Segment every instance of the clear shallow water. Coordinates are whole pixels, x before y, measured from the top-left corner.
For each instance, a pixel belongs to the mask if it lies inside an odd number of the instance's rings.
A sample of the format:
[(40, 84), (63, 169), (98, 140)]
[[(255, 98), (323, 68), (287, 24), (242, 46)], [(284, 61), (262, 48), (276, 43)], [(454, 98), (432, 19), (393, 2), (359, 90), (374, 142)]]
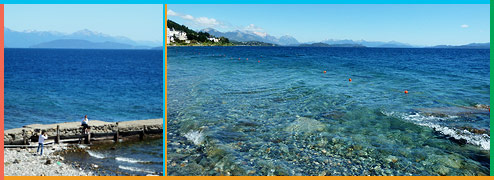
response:
[(64, 155), (67, 161), (71, 162), (73, 164), (78, 164), (79, 166), (88, 168), (95, 164), (99, 167), (91, 169), (98, 175), (137, 175), (144, 176), (150, 174), (159, 175), (163, 173), (162, 169), (163, 167), (163, 152), (162, 148), (163, 138), (158, 139), (141, 141), (131, 141), (116, 143), (117, 144), (111, 142), (102, 144), (94, 145), (87, 149), (75, 152), (70, 152)]
[[(5, 117), (4, 121), (5, 129), (19, 128), (25, 125), (34, 124), (48, 124), (66, 122), (81, 121), (83, 116), (87, 113), (89, 120), (118, 121), (152, 119), (162, 117), (163, 109), (163, 52), (152, 50), (89, 50), (55, 49), (5, 49)], [(151, 153), (162, 154), (162, 143), (151, 143), (147, 145)], [(115, 166), (121, 165), (133, 168), (140, 168), (139, 164), (134, 165), (121, 161), (111, 161)], [(124, 155), (134, 152), (134, 146), (117, 151)], [(136, 160), (158, 162), (143, 155), (136, 155)], [(155, 165), (150, 167), (153, 171), (160, 172), (163, 167)], [(161, 158), (161, 154), (152, 158)], [(134, 172), (138, 174), (143, 172)]]
[(489, 171), (489, 111), (485, 105), (489, 105), (489, 50), (421, 49), (339, 48), (253, 47), (170, 47), (168, 51), (168, 174), (173, 175), (487, 175)]

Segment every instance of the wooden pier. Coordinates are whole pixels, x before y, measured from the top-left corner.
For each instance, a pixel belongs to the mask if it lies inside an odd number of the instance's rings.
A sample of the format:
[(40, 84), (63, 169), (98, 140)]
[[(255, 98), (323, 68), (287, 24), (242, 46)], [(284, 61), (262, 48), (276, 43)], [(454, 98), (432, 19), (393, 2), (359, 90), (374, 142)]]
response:
[(66, 143), (68, 142), (90, 144), (94, 140), (112, 140), (117, 142), (122, 138), (133, 136), (137, 136), (142, 140), (148, 135), (162, 135), (163, 131), (163, 119), (151, 119), (147, 120), (124, 121), (118, 122), (107, 122), (95, 120), (91, 120), (89, 124), (91, 128), (89, 134), (83, 134), (82, 129), (81, 122), (72, 122), (53, 124), (37, 124), (27, 125), (21, 128), (11, 129), (4, 131), (4, 143), (5, 147), (17, 147), (24, 146), (29, 147), (31, 143), (37, 143), (39, 135), (42, 131), (46, 131), (48, 136), (47, 144), (54, 143)]

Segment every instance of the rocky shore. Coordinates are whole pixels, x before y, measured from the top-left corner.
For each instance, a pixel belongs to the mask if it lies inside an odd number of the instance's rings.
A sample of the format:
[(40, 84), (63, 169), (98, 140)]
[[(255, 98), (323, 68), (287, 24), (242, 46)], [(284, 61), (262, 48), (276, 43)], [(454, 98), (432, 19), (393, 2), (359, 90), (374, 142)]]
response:
[[(21, 128), (5, 130), (4, 135), (5, 140), (4, 157), (4, 176), (88, 176), (109, 175), (102, 172), (98, 164), (89, 164), (83, 165), (80, 163), (67, 160), (65, 154), (68, 152), (86, 152), (86, 150), (96, 148), (86, 145), (63, 142), (74, 142), (73, 140), (79, 138), (81, 129), (80, 122), (66, 122), (68, 123), (48, 124), (39, 124), (27, 125)], [(148, 120), (140, 120), (119, 122), (118, 124), (114, 122), (106, 122), (94, 120), (90, 121), (91, 131), (91, 144), (99, 146), (100, 142), (104, 143), (109, 141), (114, 142), (113, 136), (118, 132), (119, 142), (136, 139), (138, 135), (141, 140), (145, 137), (147, 139), (155, 137), (161, 137), (163, 130), (163, 119), (150, 119)], [(42, 156), (36, 154), (38, 134), (42, 131), (46, 131), (49, 137), (45, 142), (44, 152)], [(61, 144), (54, 143), (57, 134), (57, 126)]]
[(43, 155), (41, 156), (36, 153), (37, 148), (23, 148), (25, 149), (17, 148), (4, 148), (4, 175), (7, 176), (91, 176), (94, 174), (90, 169), (86, 169), (83, 167), (75, 167), (70, 164), (64, 163), (64, 158), (61, 156), (55, 153), (59, 151), (66, 150), (71, 147), (64, 144), (59, 145), (47, 146), (44, 149)]

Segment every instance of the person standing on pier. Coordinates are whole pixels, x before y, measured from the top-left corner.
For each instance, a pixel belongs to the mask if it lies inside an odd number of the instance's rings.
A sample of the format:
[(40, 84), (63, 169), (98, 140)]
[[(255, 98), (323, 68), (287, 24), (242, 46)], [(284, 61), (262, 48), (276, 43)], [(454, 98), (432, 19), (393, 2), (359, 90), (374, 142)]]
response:
[(87, 115), (85, 115), (85, 116), (81, 123), (81, 126), (83, 126), (83, 131), (86, 135), (88, 133), (90, 128), (88, 122), (89, 124), (89, 121), (87, 117)]
[(39, 153), (40, 151), (40, 147), (41, 149), (41, 150), (40, 157), (43, 153), (44, 140), (48, 139), (48, 137), (46, 131), (42, 131), (40, 135), (38, 140), (38, 144), (37, 153)]

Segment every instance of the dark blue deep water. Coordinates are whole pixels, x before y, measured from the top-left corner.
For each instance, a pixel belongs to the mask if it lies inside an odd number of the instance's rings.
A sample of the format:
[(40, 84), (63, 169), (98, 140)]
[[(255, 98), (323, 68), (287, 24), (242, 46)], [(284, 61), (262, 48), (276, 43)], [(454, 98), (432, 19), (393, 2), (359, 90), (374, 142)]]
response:
[(489, 99), (490, 78), (489, 65), (489, 50), (464, 49), (411, 49), (271, 47), (169, 47), (168, 52), (168, 146), (168, 175), (488, 175), (490, 154)]
[[(83, 116), (87, 113), (89, 120), (116, 121), (138, 120), (162, 118), (163, 108), (163, 52), (152, 50), (81, 50), (59, 49), (5, 49), (5, 117), (4, 121), (5, 129), (19, 128), (29, 124), (48, 124), (66, 122), (81, 121)], [(146, 146), (128, 144), (133, 147), (121, 148), (128, 153), (121, 153), (120, 159), (131, 158), (138, 162), (162, 163), (162, 143), (153, 143)], [(111, 165), (117, 167), (121, 165), (128, 170), (123, 169), (126, 173), (139, 175), (151, 172), (161, 172), (163, 168), (159, 165), (150, 166), (146, 169), (139, 165), (133, 166), (126, 162), (121, 162), (114, 158), (109, 158), (100, 166)], [(132, 152), (144, 152), (147, 148), (152, 154), (133, 155)], [(139, 168), (144, 170), (140, 173)]]
[(30, 124), (48, 124), (72, 121), (80, 121), (86, 113), (90, 119), (108, 121), (119, 121), (161, 118), (163, 110), (163, 68), (162, 51), (140, 50), (78, 50), (46, 49), (5, 49), (5, 129), (17, 128)]

